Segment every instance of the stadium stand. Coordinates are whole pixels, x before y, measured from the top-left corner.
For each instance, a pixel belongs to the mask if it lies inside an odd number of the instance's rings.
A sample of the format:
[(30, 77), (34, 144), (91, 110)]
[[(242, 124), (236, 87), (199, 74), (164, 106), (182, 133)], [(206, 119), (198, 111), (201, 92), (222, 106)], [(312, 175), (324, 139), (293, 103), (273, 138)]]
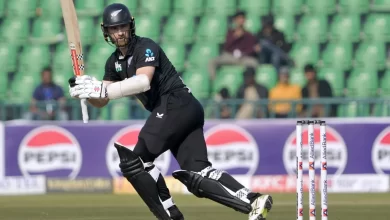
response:
[[(293, 45), (289, 53), (295, 63), (291, 68), (291, 81), (302, 86), (306, 82), (302, 68), (309, 62), (317, 66), (320, 78), (328, 80), (336, 97), (353, 98), (357, 97), (374, 98), (385, 98), (390, 96), (390, 72), (388, 64), (388, 52), (390, 44), (390, 14), (390, 0), (209, 0), (135, 0), (131, 1), (121, 0), (76, 0), (75, 5), (78, 13), (86, 64), (86, 73), (101, 78), (103, 74), (105, 58), (113, 51), (113, 47), (105, 43), (100, 30), (101, 14), (105, 6), (114, 2), (120, 2), (126, 4), (134, 14), (136, 22), (136, 33), (141, 36), (149, 37), (160, 44), (183, 77), (184, 81), (191, 87), (195, 96), (205, 100), (214, 96), (221, 88), (227, 87), (233, 95), (242, 81), (243, 66), (221, 66), (214, 81), (208, 80), (207, 66), (209, 60), (219, 55), (230, 22), (230, 18), (239, 8), (247, 13), (246, 29), (255, 34), (262, 28), (261, 17), (267, 15), (273, 15), (275, 19), (275, 26), (284, 33), (288, 42)], [(54, 73), (54, 80), (67, 91), (66, 79), (72, 74), (67, 48), (59, 1), (43, 0), (0, 0), (0, 66), (0, 101), (17, 101), (29, 103), (30, 90), (36, 85), (40, 70), (46, 66), (51, 66)], [(356, 103), (348, 103), (338, 108), (338, 116), (350, 117), (371, 115), (380, 116), (389, 115), (388, 107), (378, 104), (373, 107)], [(258, 66), (256, 73), (256, 80), (269, 89), (276, 85), (277, 72), (270, 64)], [(113, 112), (125, 112), (131, 107), (117, 102)], [(14, 78), (26, 80), (22, 88), (13, 82)]]

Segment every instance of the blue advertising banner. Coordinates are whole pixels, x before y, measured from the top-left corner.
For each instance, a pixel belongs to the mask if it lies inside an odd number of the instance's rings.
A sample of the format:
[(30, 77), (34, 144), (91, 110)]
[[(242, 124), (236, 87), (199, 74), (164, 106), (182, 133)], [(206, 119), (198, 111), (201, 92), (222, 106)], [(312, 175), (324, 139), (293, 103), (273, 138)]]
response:
[[(127, 121), (123, 122), (92, 122), (85, 124), (79, 122), (50, 124), (34, 123), (5, 123), (5, 176), (34, 175), (45, 175), (50, 178), (57, 177), (69, 179), (99, 177), (108, 178), (120, 176), (118, 167), (119, 159), (113, 143), (118, 141), (130, 148), (135, 146), (143, 121)], [(215, 168), (222, 169), (236, 175), (278, 175), (295, 174), (295, 150), (296, 146), (295, 133), (296, 120), (249, 120), (245, 121), (207, 121), (204, 130), (209, 154), (209, 158)], [(327, 124), (327, 140), (328, 174), (390, 174), (390, 120), (378, 119), (328, 119)], [(180, 168), (169, 151), (160, 156), (155, 162), (163, 174), (168, 175)], [(320, 154), (319, 137), (319, 125), (315, 130), (316, 158), (318, 158), (316, 165), (319, 171), (319, 158)], [(303, 127), (303, 142), (304, 146), (303, 155), (306, 162), (308, 157), (307, 136), (307, 128)], [(307, 163), (304, 169), (308, 168)]]

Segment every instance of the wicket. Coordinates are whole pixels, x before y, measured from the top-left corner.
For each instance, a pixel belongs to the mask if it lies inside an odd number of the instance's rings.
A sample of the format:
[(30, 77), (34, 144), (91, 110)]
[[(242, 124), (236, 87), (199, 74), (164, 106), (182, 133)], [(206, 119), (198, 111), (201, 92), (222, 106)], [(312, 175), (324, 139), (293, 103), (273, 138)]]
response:
[(309, 212), (310, 220), (316, 220), (316, 201), (315, 178), (315, 142), (314, 125), (320, 125), (321, 161), (321, 183), (320, 187), (321, 197), (321, 220), (328, 220), (327, 195), (327, 178), (326, 135), (326, 125), (325, 121), (317, 120), (302, 120), (297, 122), (296, 127), (296, 155), (297, 161), (296, 165), (297, 173), (297, 186), (296, 190), (297, 194), (297, 220), (303, 220), (303, 160), (302, 151), (303, 147), (302, 138), (302, 127), (307, 124), (308, 126), (308, 139), (309, 151), (308, 153), (309, 157), (308, 161), (309, 173)]

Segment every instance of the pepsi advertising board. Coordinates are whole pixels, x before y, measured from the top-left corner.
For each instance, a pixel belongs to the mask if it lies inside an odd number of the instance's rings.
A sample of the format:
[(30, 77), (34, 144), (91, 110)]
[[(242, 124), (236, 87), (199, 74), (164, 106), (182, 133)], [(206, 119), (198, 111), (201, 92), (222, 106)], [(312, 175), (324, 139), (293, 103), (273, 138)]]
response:
[[(79, 123), (62, 123), (46, 125), (38, 123), (25, 124), (9, 122), (5, 123), (4, 134), (5, 176), (23, 176), (44, 175), (49, 178), (62, 178), (66, 179), (85, 178), (115, 178), (120, 176), (118, 165), (118, 156), (113, 144), (116, 140), (131, 148), (135, 146), (143, 121), (106, 122), (91, 122), (87, 124)], [(209, 154), (209, 158), (215, 168), (225, 170), (234, 175), (258, 176), (283, 175), (295, 175), (295, 150), (296, 146), (295, 133), (296, 120), (283, 120), (212, 121), (208, 121), (205, 126), (204, 132)], [(327, 143), (328, 171), (329, 175), (340, 174), (390, 174), (390, 120), (378, 119), (328, 119), (327, 124)], [(155, 162), (165, 176), (170, 176), (174, 170), (181, 169), (169, 151), (160, 156)], [(308, 157), (307, 144), (307, 127), (303, 128), (303, 157), (306, 162)], [(318, 162), (320, 157), (319, 140), (319, 127), (315, 128), (316, 157)]]

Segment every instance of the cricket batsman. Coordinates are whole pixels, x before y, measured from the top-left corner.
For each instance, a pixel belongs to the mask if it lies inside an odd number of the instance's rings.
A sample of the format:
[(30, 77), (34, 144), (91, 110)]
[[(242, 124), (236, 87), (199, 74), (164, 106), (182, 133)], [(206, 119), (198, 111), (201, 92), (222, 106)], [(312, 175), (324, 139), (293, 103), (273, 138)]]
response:
[(199, 198), (207, 198), (245, 214), (249, 214), (249, 220), (265, 220), (268, 212), (272, 209), (272, 196), (250, 191), (224, 171), (213, 168), (208, 159), (206, 144), (203, 134), (204, 118), (204, 111), (202, 106), (186, 86), (162, 49), (151, 39), (135, 35), (135, 20), (126, 6), (122, 4), (111, 4), (104, 9), (101, 27), (105, 41), (116, 46), (115, 50), (106, 61), (105, 73), (102, 81), (87, 75), (69, 79), (70, 93), (73, 98), (86, 98), (91, 105), (100, 108), (105, 106), (111, 100), (135, 95), (151, 113), (139, 135), (137, 143), (133, 151), (125, 147), (120, 143), (114, 143), (120, 158), (119, 166), (124, 177), (129, 181), (151, 211), (160, 220), (183, 220), (184, 216), (174, 202), (167, 187), (163, 177), (158, 169), (153, 163), (156, 158), (169, 149), (180, 165), (181, 170), (175, 171), (172, 175), (186, 186), (189, 191)]

